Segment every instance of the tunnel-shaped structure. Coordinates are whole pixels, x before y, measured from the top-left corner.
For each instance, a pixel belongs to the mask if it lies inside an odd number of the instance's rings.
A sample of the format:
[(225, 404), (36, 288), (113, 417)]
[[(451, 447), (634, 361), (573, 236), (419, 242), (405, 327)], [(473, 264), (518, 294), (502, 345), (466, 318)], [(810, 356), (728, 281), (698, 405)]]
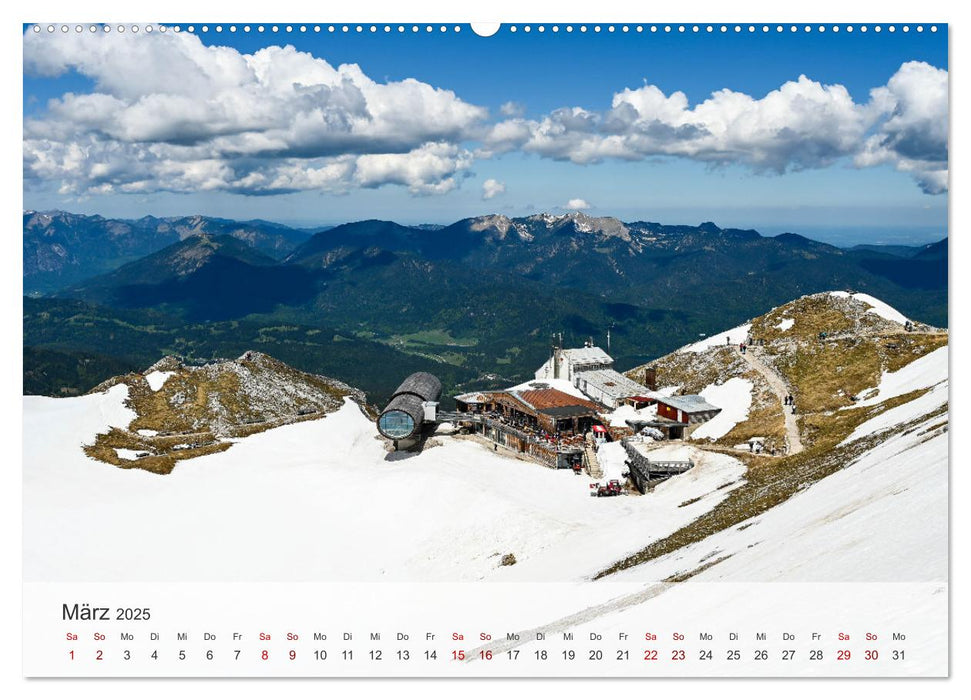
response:
[(378, 418), (377, 425), (379, 432), (384, 436), (393, 440), (401, 440), (419, 435), (425, 416), (425, 402), (437, 403), (440, 399), (442, 390), (440, 379), (426, 372), (417, 372), (405, 379), (395, 392), (387, 405)]

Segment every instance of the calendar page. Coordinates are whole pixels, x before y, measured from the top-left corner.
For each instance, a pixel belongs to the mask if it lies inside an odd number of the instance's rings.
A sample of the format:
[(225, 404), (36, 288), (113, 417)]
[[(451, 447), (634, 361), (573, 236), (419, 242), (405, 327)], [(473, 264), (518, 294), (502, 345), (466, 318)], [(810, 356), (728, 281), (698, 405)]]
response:
[(255, 677), (352, 678), (945, 677), (949, 674), (948, 24), (354, 23), (91, 23), (23, 24), (23, 674), (27, 677)]

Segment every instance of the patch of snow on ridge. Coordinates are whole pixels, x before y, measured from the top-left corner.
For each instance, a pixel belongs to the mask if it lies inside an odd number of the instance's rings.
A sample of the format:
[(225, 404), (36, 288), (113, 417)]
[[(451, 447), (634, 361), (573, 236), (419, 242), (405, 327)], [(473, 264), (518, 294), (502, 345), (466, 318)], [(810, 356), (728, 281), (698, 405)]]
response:
[(145, 376), (146, 381), (153, 392), (157, 392), (163, 387), (165, 383), (175, 372), (170, 371), (153, 371)]
[[(693, 352), (697, 353), (706, 351), (719, 346), (730, 345), (739, 345), (747, 339), (751, 329), (751, 324), (747, 323), (727, 331), (715, 334), (710, 337), (687, 346), (681, 349), (680, 352)], [(726, 344), (726, 338), (730, 341)]]
[(853, 298), (868, 304), (873, 308), (868, 309), (868, 313), (872, 313), (880, 316), (888, 320), (903, 324), (909, 320), (903, 314), (884, 302), (872, 296), (862, 293), (855, 293)]
[(904, 324), (908, 321), (907, 317), (886, 303), (868, 294), (862, 293), (855, 293), (851, 294), (844, 291), (830, 291), (829, 295), (839, 298), (850, 298), (864, 303), (871, 307), (867, 311), (888, 320), (902, 324)]
[(796, 320), (789, 318), (783, 318), (775, 327), (782, 331), (786, 331), (790, 329), (794, 324)]
[(692, 438), (707, 439), (705, 438), (718, 439), (730, 432), (737, 424), (747, 419), (752, 402), (752, 395), (753, 383), (749, 380), (738, 377), (734, 377), (721, 384), (711, 384), (701, 391), (701, 395), (711, 404), (722, 409), (714, 418), (703, 424), (691, 434)]

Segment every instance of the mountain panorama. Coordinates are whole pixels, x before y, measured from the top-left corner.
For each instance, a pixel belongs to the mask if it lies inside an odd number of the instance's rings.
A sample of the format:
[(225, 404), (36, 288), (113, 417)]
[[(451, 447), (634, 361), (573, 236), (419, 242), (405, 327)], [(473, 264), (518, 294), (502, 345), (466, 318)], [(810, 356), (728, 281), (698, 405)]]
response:
[(301, 370), (333, 376), (363, 389), (375, 403), (387, 398), (404, 371), (427, 370), (439, 376), (448, 391), (525, 379), (547, 356), (554, 338), (567, 347), (591, 339), (608, 348), (620, 370), (629, 369), (800, 296), (836, 289), (864, 292), (893, 306), (910, 318), (938, 327), (947, 327), (947, 239), (927, 246), (861, 246), (845, 250), (792, 233), (772, 236), (705, 223), (689, 226), (589, 216), (580, 212), (511, 218), (501, 215), (476, 216), (445, 226), (408, 226), (370, 219), (317, 230), (293, 228), (261, 220), (239, 221), (199, 216), (122, 220), (68, 213), (24, 211), (24, 391), (61, 395), (82, 393), (110, 377), (143, 368), (170, 354), (195, 364), (255, 350), (275, 357)]
[[(378, 433), (361, 391), (328, 376), (303, 372), (257, 351), (200, 366), (169, 357), (112, 378), (76, 399), (24, 396), (24, 535), (31, 543), (23, 564), (28, 580), (130, 580), (133, 571), (146, 580), (166, 580), (174, 572), (191, 580), (504, 581), (922, 581), (947, 576), (948, 335), (918, 322), (870, 295), (837, 290), (801, 297), (626, 372), (629, 380), (642, 381), (650, 368), (658, 388), (634, 403), (588, 405), (607, 437), (586, 442), (587, 463), (574, 474), (539, 463), (510, 443), (462, 427), (462, 413), (431, 427), (423, 449), (396, 452)], [(718, 414), (675, 436), (648, 427), (688, 394), (714, 404)], [(638, 489), (632, 454), (688, 466)], [(579, 390), (569, 379), (527, 382), (523, 397)], [(265, 508), (267, 503), (286, 503), (286, 514), (268, 518), (239, 518), (240, 509)], [(589, 498), (605, 483), (618, 485), (613, 498)], [(104, 498), (78, 498), (77, 493), (105, 493)], [(215, 540), (226, 556), (211, 556)]]

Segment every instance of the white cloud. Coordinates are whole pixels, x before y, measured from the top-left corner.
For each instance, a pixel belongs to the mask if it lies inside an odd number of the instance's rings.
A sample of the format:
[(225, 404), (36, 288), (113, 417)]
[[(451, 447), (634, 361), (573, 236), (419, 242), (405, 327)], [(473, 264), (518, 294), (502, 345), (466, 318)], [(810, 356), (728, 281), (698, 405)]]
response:
[(578, 211), (585, 210), (591, 208), (591, 205), (585, 200), (581, 198), (574, 198), (569, 200), (566, 204), (564, 208), (571, 211)]
[(921, 62), (905, 63), (885, 86), (872, 91), (870, 102), (857, 104), (843, 85), (825, 85), (802, 76), (759, 98), (727, 89), (719, 90), (693, 108), (682, 91), (668, 95), (652, 84), (615, 93), (610, 110), (597, 112), (578, 107), (556, 109), (541, 119), (531, 120), (516, 117), (494, 124), (485, 135), (483, 153), (489, 154), (520, 150), (553, 159), (588, 164), (610, 159), (639, 160), (659, 156), (681, 157), (717, 165), (741, 164), (757, 172), (783, 173), (787, 171), (827, 167), (842, 158), (853, 158), (858, 167), (889, 163), (913, 175), (927, 192), (945, 192), (947, 175), (947, 72)]
[[(904, 63), (884, 86), (873, 89), (867, 102), (856, 103), (843, 85), (824, 85), (802, 75), (759, 98), (725, 88), (693, 106), (682, 91), (669, 94), (650, 84), (615, 92), (609, 109), (598, 111), (579, 106), (563, 107), (537, 119), (525, 119), (522, 105), (511, 101), (500, 105), (501, 120), (489, 124), (487, 110), (463, 100), (453, 92), (411, 79), (379, 84), (352, 63), (338, 66), (289, 46), (271, 46), (246, 55), (230, 47), (206, 46), (193, 34), (69, 34), (50, 37), (27, 32), (24, 37), (24, 66), (27, 73), (54, 76), (74, 69), (95, 84), (89, 93), (67, 93), (50, 101), (45, 111), (24, 123), (24, 175), (29, 180), (55, 180), (63, 193), (225, 190), (255, 195), (306, 190), (345, 192), (359, 187), (401, 186), (416, 194), (448, 193), (467, 176), (474, 161), (514, 150), (578, 164), (671, 157), (774, 173), (830, 166), (841, 159), (860, 168), (887, 165), (911, 175), (928, 194), (948, 190), (948, 72), (919, 62)], [(505, 185), (492, 179), (483, 184), (484, 200), (501, 194)]]
[(935, 194), (947, 191), (948, 175), (948, 72), (921, 62), (910, 62), (904, 64), (885, 86), (871, 91), (871, 101), (881, 113), (889, 115), (880, 125), (876, 133), (867, 138), (855, 161), (858, 166), (864, 167), (886, 163), (912, 175), (926, 193)]
[(506, 184), (495, 179), (490, 178), (484, 181), (482, 187), (483, 191), (482, 196), (482, 200), (488, 200), (505, 193), (506, 189)]
[(445, 143), (427, 144), (406, 154), (371, 154), (360, 156), (357, 160), (354, 180), (363, 187), (375, 187), (390, 183), (405, 185), (415, 194), (441, 194), (454, 189), (457, 184), (456, 174), (467, 169), (472, 164), (472, 155), (454, 145)]
[(58, 36), (56, 41), (28, 32), (24, 38), (25, 71), (54, 76), (73, 69), (95, 81), (94, 91), (88, 94), (68, 93), (50, 102), (45, 116), (27, 120), (24, 127), (25, 176), (59, 179), (66, 192), (222, 189), (257, 194), (304, 189), (344, 190), (357, 186), (403, 185), (416, 193), (445, 192), (455, 187), (458, 175), (471, 165), (472, 155), (457, 145), (488, 116), (486, 109), (466, 103), (451, 92), (411, 79), (385, 83), (374, 82), (354, 64), (335, 66), (289, 46), (265, 48), (248, 55), (226, 47), (204, 46), (196, 36), (186, 34)]
[(530, 121), (519, 119), (496, 125), (486, 142), (501, 150), (517, 148), (552, 158), (584, 164), (611, 158), (636, 160), (659, 155), (680, 156), (713, 163), (743, 163), (758, 171), (784, 172), (789, 169), (824, 166), (854, 150), (862, 140), (867, 128), (867, 110), (855, 104), (843, 86), (824, 86), (801, 75), (798, 81), (789, 82), (760, 99), (726, 89), (717, 92), (691, 109), (684, 93), (676, 92), (668, 96), (652, 84), (614, 94), (611, 108), (602, 114), (578, 107), (559, 109), (540, 120)]
[(507, 101), (501, 105), (499, 110), (502, 115), (509, 117), (521, 117), (525, 112), (525, 107), (520, 103), (513, 101)]

